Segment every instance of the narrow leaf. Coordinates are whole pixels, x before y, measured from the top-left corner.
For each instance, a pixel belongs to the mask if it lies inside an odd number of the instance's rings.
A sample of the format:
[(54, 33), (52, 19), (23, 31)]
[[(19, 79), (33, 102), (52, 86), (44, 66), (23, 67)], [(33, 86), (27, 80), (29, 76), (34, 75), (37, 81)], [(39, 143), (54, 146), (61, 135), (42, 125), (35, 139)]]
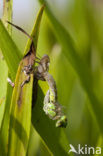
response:
[(21, 58), (21, 54), (16, 45), (11, 38), (3, 24), (1, 20), (0, 21), (0, 47), (3, 55), (5, 59), (8, 66), (9, 70), (11, 73), (12, 78), (13, 78), (14, 80), (15, 76), (18, 66), (19, 63)]
[[(3, 112), (4, 116), (3, 114), (3, 118), (0, 131), (0, 155), (6, 156), (7, 154), (7, 149), (8, 139), (9, 127), (10, 111), (11, 98), (12, 94), (12, 89), (9, 84), (7, 86), (7, 80), (6, 82), (7, 76), (5, 80), (6, 86), (6, 95), (5, 99), (6, 98), (4, 106), (5, 107), (3, 111), (2, 110), (1, 108), (0, 112), (1, 111)], [(7, 20), (11, 21), (12, 19), (12, 10), (13, 0), (8, 0), (10, 1), (3, 0), (3, 16), (2, 21), (3, 19), (4, 24), (6, 27), (10, 35), (12, 31), (12, 27), (11, 26), (7, 24), (6, 20)], [(7, 64), (6, 66), (5, 73), (9, 71), (8, 70)], [(8, 73), (8, 77), (10, 77), (10, 74)]]
[(5, 104), (5, 109), (2, 123), (0, 131), (0, 155), (6, 156), (7, 154), (7, 150), (8, 140), (9, 126), (10, 112), (11, 97), (12, 95), (12, 86), (11, 88), (10, 84), (7, 85), (7, 90)]
[(25, 85), (21, 88), (21, 84), (26, 78), (26, 77), (23, 72), (21, 74), (21, 72), (23, 68), (23, 61), (21, 61), (21, 62), (18, 69), (15, 82), (15, 87), (13, 91), (12, 100), (12, 104), (10, 119), (10, 129), (9, 144), (9, 148), (8, 154), (9, 156), (18, 155), (25, 156), (27, 149), (29, 137), (31, 121), (31, 113), (32, 93), (32, 88), (33, 76), (31, 76), (31, 82)]
[[(30, 36), (32, 37), (35, 47), (35, 49), (37, 49), (37, 45), (39, 33), (40, 23), (42, 16), (44, 8), (44, 4), (40, 9), (36, 18), (35, 24), (34, 25)], [(31, 42), (30, 38), (27, 43), (27, 46), (26, 46), (24, 54), (26, 54), (28, 52)]]

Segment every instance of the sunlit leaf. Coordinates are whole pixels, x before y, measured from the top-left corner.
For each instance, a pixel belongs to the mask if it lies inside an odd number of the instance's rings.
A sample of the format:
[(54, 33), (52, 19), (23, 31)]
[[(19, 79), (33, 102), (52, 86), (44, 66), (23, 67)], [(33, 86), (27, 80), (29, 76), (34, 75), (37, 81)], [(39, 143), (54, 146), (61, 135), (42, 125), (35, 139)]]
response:
[(16, 45), (11, 38), (3, 24), (1, 20), (0, 21), (0, 47), (2, 51), (4, 57), (8, 66), (9, 70), (11, 73), (12, 78), (13, 78), (14, 80), (15, 76), (18, 66), (19, 63), (21, 58), (21, 54), (17, 47), (16, 46)]

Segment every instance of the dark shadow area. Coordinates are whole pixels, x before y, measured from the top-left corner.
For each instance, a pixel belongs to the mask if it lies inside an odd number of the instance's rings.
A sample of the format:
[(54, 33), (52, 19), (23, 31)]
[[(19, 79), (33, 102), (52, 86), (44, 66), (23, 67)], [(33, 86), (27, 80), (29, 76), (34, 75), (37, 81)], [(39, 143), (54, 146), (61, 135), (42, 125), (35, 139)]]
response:
[(11, 117), (11, 125), (13, 125), (11, 128), (13, 129), (19, 138), (23, 145), (25, 150), (26, 150), (27, 147), (28, 137), (26, 132), (22, 125), (18, 122), (20, 121), (16, 121), (18, 120), (16, 119), (11, 115), (10, 119)]

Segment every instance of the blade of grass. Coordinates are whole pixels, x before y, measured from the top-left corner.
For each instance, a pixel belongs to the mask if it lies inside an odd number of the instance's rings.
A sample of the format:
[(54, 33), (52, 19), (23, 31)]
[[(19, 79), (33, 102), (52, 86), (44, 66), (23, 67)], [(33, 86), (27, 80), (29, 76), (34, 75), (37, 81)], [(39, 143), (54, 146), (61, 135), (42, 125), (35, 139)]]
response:
[(1, 20), (0, 21), (0, 47), (2, 51), (2, 53), (5, 59), (9, 69), (9, 71), (11, 74), (11, 76), (13, 79), (14, 80), (18, 66), (19, 63), (21, 58), (22, 58), (21, 54), (16, 45), (11, 38), (3, 24)]
[(23, 68), (23, 63), (21, 60), (21, 62), (18, 69), (15, 82), (15, 87), (13, 91), (12, 99), (11, 104), (10, 122), (10, 128), (9, 141), (8, 156), (14, 156), (18, 155), (25, 156), (26, 154), (28, 143), (30, 130), (31, 120), (31, 113), (32, 93), (32, 88), (33, 76), (31, 76), (31, 80), (30, 83), (29, 83), (22, 88), (21, 89), (21, 84), (26, 78), (26, 77), (23, 72), (21, 75), (21, 71)]
[[(6, 93), (6, 98), (5, 102), (4, 106), (5, 104), (4, 114), (1, 127), (0, 132), (0, 155), (6, 156), (7, 154), (7, 149), (8, 139), (9, 127), (10, 111), (11, 98), (12, 94), (12, 89), (8, 83), (7, 86), (6, 84), (7, 89), (5, 93)], [(11, 21), (12, 19), (12, 8), (13, 0), (8, 0), (10, 1), (3, 0), (3, 21), (7, 29), (10, 34), (12, 33), (12, 29), (11, 26), (6, 23), (6, 20)], [(8, 72), (8, 70), (7, 66), (6, 65), (6, 70), (3, 71)], [(10, 74), (8, 73), (8, 77), (10, 77)], [(7, 84), (7, 81), (6, 82)]]
[(7, 86), (6, 100), (5, 103), (5, 108), (4, 115), (0, 131), (0, 155), (6, 156), (7, 152), (8, 137), (9, 130), (9, 126), (10, 112), (10, 105), (11, 101), (12, 89), (9, 83)]
[(66, 30), (54, 16), (52, 13), (46, 0), (39, 0), (40, 2), (45, 4), (45, 8), (47, 15), (49, 18), (56, 36), (64, 51), (64, 54), (68, 60), (69, 61), (76, 72), (79, 78), (82, 85), (88, 96), (91, 103), (91, 105), (89, 107), (91, 112), (93, 112), (95, 118), (102, 133), (103, 131), (103, 123), (102, 125), (103, 112), (102, 114), (103, 107), (102, 105), (96, 96), (93, 91), (92, 80), (91, 74), (88, 68), (88, 67), (84, 61), (83, 63), (83, 61), (77, 53), (77, 48), (76, 50), (75, 44), (72, 38), (68, 32)]
[[(32, 125), (31, 123), (31, 128), (29, 142), (28, 149), (27, 156), (34, 156), (38, 153), (39, 149), (40, 142), (40, 138), (38, 134)], [(34, 145), (35, 145), (35, 146), (34, 147)]]
[[(103, 136), (101, 136), (103, 135), (99, 136), (97, 142), (96, 147), (98, 147), (98, 152), (95, 152), (97, 153), (93, 155), (95, 156), (100, 156), (101, 153), (102, 155), (103, 147), (102, 149), (103, 141)], [(100, 149), (101, 147), (101, 151)]]
[[(4, 60), (0, 59), (0, 73), (2, 73), (0, 76), (0, 99), (7, 99), (6, 98), (6, 92), (7, 88), (6, 90), (7, 84), (6, 80), (7, 74), (7, 68), (6, 64)], [(0, 129), (1, 127), (3, 118), (5, 106), (5, 100), (4, 100), (2, 104), (0, 106)]]
[[(23, 74), (25, 73), (21, 72), (24, 66), (24, 64), (25, 59), (24, 59), (20, 61), (19, 67), (16, 75), (15, 86), (13, 92), (11, 106), (10, 123), (10, 130), (9, 139), (8, 156), (18, 156), (19, 155), (24, 156), (26, 155), (29, 139), (31, 123), (31, 115), (32, 99), (32, 95), (33, 77), (33, 73), (31, 76), (30, 81), (29, 83), (25, 85), (21, 88), (21, 84), (27, 77)], [(31, 37), (32, 36), (34, 39), (36, 35), (36, 39), (34, 44), (38, 44), (37, 43), (39, 28), (40, 24), (42, 15), (43, 13), (43, 8), (42, 6), (37, 17), (36, 23), (33, 29)], [(30, 44), (27, 44), (27, 46), (26, 50), (30, 49)], [(27, 53), (28, 51), (24, 52)], [(25, 63), (29, 63), (27, 62), (26, 62)], [(36, 47), (35, 48), (36, 50)]]
[[(30, 36), (32, 37), (35, 47), (37, 50), (37, 45), (39, 33), (40, 23), (42, 16), (44, 8), (44, 4), (39, 11), (39, 12), (36, 18), (35, 23)], [(27, 43), (27, 45), (25, 49), (24, 55), (28, 52), (31, 42), (30, 38)]]

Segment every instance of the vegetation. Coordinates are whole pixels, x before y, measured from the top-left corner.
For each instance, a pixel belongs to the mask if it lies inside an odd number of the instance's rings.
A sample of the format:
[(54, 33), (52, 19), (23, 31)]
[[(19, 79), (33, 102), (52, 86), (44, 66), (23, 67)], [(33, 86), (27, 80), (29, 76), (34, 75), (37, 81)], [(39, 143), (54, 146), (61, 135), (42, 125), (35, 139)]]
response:
[[(103, 5), (101, 1), (82, 0), (78, 1), (74, 0), (73, 3), (66, 1), (66, 9), (61, 11), (55, 7), (54, 8), (45, 0), (38, 0), (42, 5), (35, 20), (31, 34), (36, 50), (37, 55), (42, 56), (46, 50), (50, 58), (50, 68), (49, 72), (52, 74), (56, 81), (58, 94), (58, 100), (61, 105), (63, 105), (63, 109), (68, 119), (68, 126), (64, 129), (55, 127), (55, 122), (47, 117), (43, 110), (43, 105), (44, 97), (48, 89), (46, 82), (39, 81), (38, 92), (33, 86), (33, 76), (31, 77), (31, 81), (27, 84), (22, 94), (23, 99), (21, 104), (23, 105), (19, 111), (17, 107), (17, 100), (20, 93), (19, 87), (23, 78), (20, 71), (22, 67), (21, 61), (23, 57), (28, 51), (30, 49), (31, 41), (29, 38), (27, 44), (24, 48), (24, 52), (23, 52), (22, 42), (15, 39), (16, 43), (11, 37), (13, 28), (5, 23), (5, 19), (11, 21), (12, 21), (12, 1), (8, 1), (9, 5), (5, 5), (4, 10), (4, 15), (2, 20), (0, 20), (0, 47), (1, 51), (0, 56), (0, 77), (0, 156), (10, 156), (19, 155), (26, 156), (24, 155), (33, 156), (38, 154), (41, 155), (53, 155), (58, 156), (73, 155), (73, 152), (69, 153), (70, 145), (71, 144), (77, 149), (79, 143), (83, 147), (86, 145), (94, 147), (101, 147), (103, 142), (102, 140), (103, 126), (102, 122), (103, 116), (103, 69), (103, 48), (102, 44), (103, 32), (103, 23), (102, 19), (103, 15), (102, 11)], [(15, 87), (14, 89), (8, 84), (6, 80), (8, 76), (15, 82)], [(31, 99), (37, 95), (36, 101)], [(7, 3), (6, 0), (3, 2)]]

